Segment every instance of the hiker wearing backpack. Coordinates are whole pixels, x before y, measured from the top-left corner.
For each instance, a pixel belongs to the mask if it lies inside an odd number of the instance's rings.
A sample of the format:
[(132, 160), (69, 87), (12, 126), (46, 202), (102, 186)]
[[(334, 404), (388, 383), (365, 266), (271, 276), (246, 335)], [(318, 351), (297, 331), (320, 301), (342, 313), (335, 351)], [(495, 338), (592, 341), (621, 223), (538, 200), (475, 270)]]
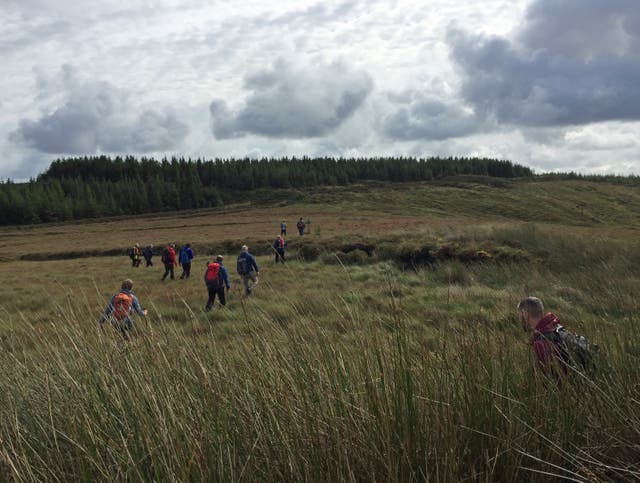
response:
[(194, 258), (194, 254), (192, 248), (188, 242), (180, 251), (179, 260), (179, 264), (183, 267), (183, 272), (180, 277), (180, 279), (187, 279), (190, 277), (190, 273), (192, 260)]
[(300, 218), (296, 225), (297, 228), (299, 233), (299, 236), (303, 236), (304, 234), (305, 229), (306, 225), (301, 216)]
[(129, 256), (131, 260), (132, 264), (132, 267), (137, 268), (140, 264), (140, 257), (141, 253), (140, 251), (139, 244), (135, 242), (134, 246), (129, 249)]
[(117, 330), (121, 333), (125, 340), (129, 339), (128, 331), (132, 328), (131, 314), (134, 312), (142, 316), (147, 315), (147, 310), (142, 308), (137, 298), (132, 292), (133, 282), (129, 279), (125, 279), (122, 283), (120, 292), (112, 296), (109, 303), (99, 321), (100, 328), (104, 331), (104, 323), (108, 321)]
[(275, 261), (276, 265), (280, 260), (283, 265), (285, 262), (285, 254), (286, 242), (282, 236), (278, 236), (274, 242), (273, 247), (275, 251)]
[(533, 351), (536, 357), (537, 367), (545, 375), (560, 380), (567, 374), (569, 367), (584, 373), (593, 373), (593, 355), (598, 346), (592, 344), (583, 336), (579, 336), (568, 331), (561, 325), (557, 316), (551, 312), (545, 314), (542, 301), (535, 297), (529, 297), (522, 300), (518, 306), (520, 321), (525, 331), (531, 331)]
[(241, 252), (237, 260), (237, 272), (241, 278), (245, 289), (245, 293), (247, 296), (251, 295), (253, 286), (258, 283), (258, 279), (259, 269), (254, 256), (250, 254), (246, 245), (242, 245)]
[(214, 262), (208, 263), (207, 266), (204, 277), (208, 292), (208, 300), (205, 309), (206, 311), (210, 311), (214, 304), (216, 294), (217, 295), (222, 306), (226, 306), (225, 287), (227, 292), (230, 288), (228, 273), (223, 264), (223, 255), (218, 255)]
[(177, 264), (176, 259), (175, 244), (171, 243), (164, 248), (162, 254), (162, 261), (165, 267), (165, 271), (163, 276), (161, 280), (164, 281), (168, 274), (173, 281), (174, 277), (174, 268)]
[(143, 251), (143, 257), (145, 258), (146, 266), (147, 267), (153, 266), (152, 258), (153, 256), (153, 245), (151, 244), (147, 246), (146, 246), (144, 250)]
[(287, 225), (284, 219), (281, 223), (280, 226), (280, 235), (284, 237), (286, 237), (287, 231)]

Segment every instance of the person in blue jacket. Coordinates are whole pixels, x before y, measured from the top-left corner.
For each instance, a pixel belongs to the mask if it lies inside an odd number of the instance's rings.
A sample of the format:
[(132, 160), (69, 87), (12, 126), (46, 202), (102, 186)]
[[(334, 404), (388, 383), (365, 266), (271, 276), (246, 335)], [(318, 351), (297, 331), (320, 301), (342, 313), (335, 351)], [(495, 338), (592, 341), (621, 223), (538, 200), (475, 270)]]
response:
[(218, 255), (213, 263), (207, 263), (207, 269), (204, 277), (208, 292), (209, 297), (205, 309), (207, 312), (213, 307), (216, 295), (217, 295), (222, 306), (226, 306), (225, 287), (227, 292), (230, 290), (230, 284), (227, 270), (223, 263), (223, 255)]
[(258, 284), (258, 279), (259, 269), (255, 257), (249, 253), (247, 245), (242, 245), (241, 252), (237, 260), (237, 272), (241, 278), (245, 289), (245, 293), (248, 297), (252, 293), (253, 285)]
[(144, 250), (143, 251), (143, 255), (145, 259), (146, 265), (146, 267), (154, 266), (153, 265), (152, 259), (153, 255), (153, 245), (151, 244), (147, 246), (146, 246)]
[(180, 250), (179, 257), (179, 263), (183, 269), (180, 279), (188, 279), (190, 276), (191, 266), (192, 260), (194, 257), (194, 253), (189, 242)]
[(142, 316), (147, 316), (147, 310), (142, 308), (138, 299), (132, 291), (133, 283), (130, 279), (125, 279), (122, 283), (120, 292), (114, 294), (99, 320), (100, 329), (104, 330), (104, 323), (109, 321), (111, 325), (121, 333), (125, 340), (129, 339), (128, 331), (132, 328), (131, 314), (134, 312)]

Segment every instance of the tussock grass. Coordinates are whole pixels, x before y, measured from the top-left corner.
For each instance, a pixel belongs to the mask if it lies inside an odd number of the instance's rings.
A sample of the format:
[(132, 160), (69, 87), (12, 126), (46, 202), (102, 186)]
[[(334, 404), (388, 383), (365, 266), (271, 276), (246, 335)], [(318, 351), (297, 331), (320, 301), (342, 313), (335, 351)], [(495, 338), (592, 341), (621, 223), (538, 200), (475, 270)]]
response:
[[(0, 305), (0, 427), (0, 480), (109, 481), (129, 480), (188, 481), (354, 481), (468, 480), (499, 481), (597, 480), (634, 481), (640, 479), (640, 385), (640, 331), (637, 296), (640, 286), (636, 271), (640, 256), (636, 237), (626, 229), (493, 221), (479, 224), (446, 222), (441, 225), (361, 237), (360, 243), (378, 243), (372, 258), (359, 251), (340, 254), (338, 247), (359, 240), (353, 233), (341, 240), (331, 234), (301, 240), (285, 265), (274, 265), (271, 254), (260, 256), (261, 278), (252, 298), (243, 298), (235, 276), (227, 306), (205, 313), (204, 262), (215, 253), (198, 253), (190, 280), (160, 282), (161, 269), (131, 269), (123, 257), (32, 262), (9, 260), (0, 265), (0, 275), (10, 282)], [(533, 378), (529, 341), (516, 320), (514, 308), (522, 296), (539, 295), (571, 330), (585, 334), (602, 348), (597, 373), (593, 380), (575, 372), (560, 387)], [(95, 324), (107, 300), (126, 276), (135, 279), (135, 291), (150, 315), (136, 320), (130, 343), (111, 331), (100, 332)], [(453, 256), (405, 264), (399, 254), (436, 254), (448, 246)], [(458, 256), (485, 250), (489, 257)], [(500, 249), (520, 256), (494, 256)]]

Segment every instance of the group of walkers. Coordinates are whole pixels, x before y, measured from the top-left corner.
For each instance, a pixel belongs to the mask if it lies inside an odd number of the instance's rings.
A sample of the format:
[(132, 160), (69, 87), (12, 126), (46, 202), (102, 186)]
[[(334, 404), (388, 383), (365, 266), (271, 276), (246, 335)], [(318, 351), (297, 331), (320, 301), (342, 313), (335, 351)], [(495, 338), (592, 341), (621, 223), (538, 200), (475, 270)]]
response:
[[(305, 222), (302, 217), (300, 217), (296, 224), (296, 227), (298, 231), (299, 236), (303, 236), (305, 234), (305, 230), (309, 222)], [(280, 235), (284, 237), (286, 237), (287, 233), (287, 225), (285, 220), (282, 220), (281, 224), (280, 225)]]
[[(176, 255), (176, 243), (170, 243), (162, 250), (161, 259), (165, 269), (160, 281), (165, 281), (168, 277), (172, 280), (176, 279), (174, 270), (176, 266), (182, 266), (182, 273), (179, 279), (189, 279), (191, 275), (191, 266), (195, 255), (190, 243), (186, 243)], [(209, 299), (206, 306), (206, 310), (211, 310), (216, 295), (222, 306), (226, 304), (224, 289), (229, 290), (230, 284), (227, 270), (223, 263), (224, 256), (218, 254), (213, 262), (207, 263), (207, 270), (205, 274), (205, 283), (209, 292)], [(243, 245), (237, 261), (237, 271), (245, 289), (245, 295), (251, 295), (253, 285), (258, 282), (259, 269), (255, 258), (249, 251), (247, 245)], [(283, 236), (279, 235), (274, 242), (273, 247), (276, 254), (276, 262), (285, 263), (286, 243)], [(140, 263), (140, 255), (139, 244), (135, 243), (129, 251), (133, 267), (138, 267)], [(147, 263), (147, 267), (153, 266), (153, 245), (148, 245), (142, 253)], [(110, 315), (105, 312), (106, 316)]]
[(146, 263), (146, 267), (150, 267), (153, 266), (152, 257), (153, 259), (153, 244), (148, 245), (141, 251), (139, 244), (135, 242), (134, 246), (129, 249), (129, 256), (132, 263), (132, 267), (136, 268), (140, 266), (141, 261), (141, 257), (144, 257)]
[[(189, 243), (185, 244), (180, 250), (178, 255), (176, 255), (174, 243), (170, 243), (162, 250), (161, 259), (165, 269), (164, 273), (161, 280), (164, 281), (169, 276), (172, 280), (175, 278), (174, 267), (179, 265), (184, 269), (179, 279), (189, 279), (191, 272), (191, 264), (194, 257), (194, 253)], [(141, 260), (141, 256), (145, 258), (146, 267), (153, 267), (154, 246), (152, 244), (148, 245), (141, 251), (138, 243), (136, 243), (129, 250), (129, 256), (132, 262), (132, 267), (136, 268), (140, 266)]]
[[(598, 349), (585, 338), (571, 333), (562, 326), (557, 316), (551, 312), (545, 313), (542, 301), (535, 297), (528, 297), (520, 301), (517, 308), (519, 319), (524, 329), (532, 333), (531, 344), (538, 369), (548, 377), (560, 381), (566, 376), (569, 368), (576, 365), (586, 371), (590, 370), (594, 351)], [(101, 327), (108, 319), (128, 339), (127, 331), (132, 327), (131, 314), (147, 315), (132, 291), (133, 282), (128, 279), (123, 281), (121, 291), (112, 297), (100, 320)], [(229, 274), (223, 263), (224, 257), (218, 254), (212, 262), (207, 263), (204, 279), (208, 292), (208, 299), (204, 310), (209, 311), (213, 308), (216, 296), (222, 306), (226, 305), (226, 294), (230, 288)], [(191, 268), (194, 252), (188, 243), (181, 248), (178, 257), (175, 252), (175, 244), (171, 243), (162, 250), (162, 260), (165, 270), (162, 280), (169, 276), (174, 280), (174, 266), (181, 265), (183, 269), (180, 279), (189, 279), (191, 272)], [(258, 283), (259, 268), (255, 258), (249, 251), (247, 245), (243, 245), (237, 260), (236, 270), (243, 285), (245, 295), (250, 297), (254, 285)], [(284, 219), (280, 225), (280, 232), (273, 244), (276, 264), (285, 262), (287, 225)], [(145, 258), (147, 267), (152, 266), (153, 245), (148, 245), (141, 253), (137, 242), (130, 251), (133, 267), (139, 267), (141, 254)], [(301, 217), (297, 224), (299, 235), (303, 236), (306, 225)]]

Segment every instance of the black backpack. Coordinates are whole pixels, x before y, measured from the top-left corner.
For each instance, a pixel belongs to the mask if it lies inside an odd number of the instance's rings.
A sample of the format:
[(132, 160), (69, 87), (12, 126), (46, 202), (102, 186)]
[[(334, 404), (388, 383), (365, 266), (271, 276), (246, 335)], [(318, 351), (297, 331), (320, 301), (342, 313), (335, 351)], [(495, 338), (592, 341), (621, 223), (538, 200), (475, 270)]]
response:
[(249, 263), (247, 258), (248, 258), (245, 253), (243, 253), (238, 256), (237, 263), (237, 273), (241, 275), (246, 275), (250, 273), (250, 268)]
[(554, 332), (539, 334), (542, 338), (554, 342), (558, 348), (562, 359), (566, 365), (574, 368), (587, 375), (591, 375), (595, 374), (596, 364), (595, 358), (598, 351), (598, 346), (592, 343), (584, 336), (575, 334), (565, 329), (562, 325), (558, 325)]
[(165, 247), (162, 252), (162, 254), (161, 258), (162, 262), (166, 264), (170, 263), (169, 251), (168, 248)]

